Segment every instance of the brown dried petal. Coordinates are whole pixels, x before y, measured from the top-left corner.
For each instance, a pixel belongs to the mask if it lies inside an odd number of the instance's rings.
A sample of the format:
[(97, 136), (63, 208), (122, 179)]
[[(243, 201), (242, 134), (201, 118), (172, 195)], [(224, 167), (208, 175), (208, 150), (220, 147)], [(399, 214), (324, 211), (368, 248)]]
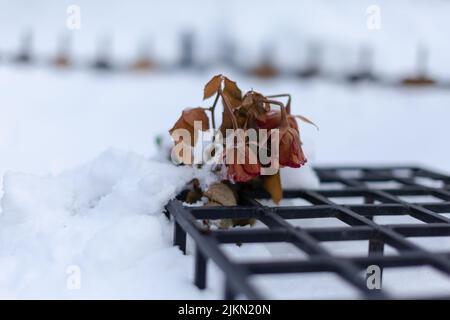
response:
[(300, 140), (298, 132), (294, 128), (288, 127), (280, 130), (279, 160), (280, 165), (296, 168), (300, 167), (306, 163), (306, 160), (302, 149)]

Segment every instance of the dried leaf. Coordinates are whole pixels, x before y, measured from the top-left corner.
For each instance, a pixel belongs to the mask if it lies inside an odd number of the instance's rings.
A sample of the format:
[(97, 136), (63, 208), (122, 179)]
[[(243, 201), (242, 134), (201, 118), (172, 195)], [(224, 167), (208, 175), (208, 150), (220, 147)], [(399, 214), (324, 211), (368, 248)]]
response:
[(222, 95), (222, 101), (224, 108), (224, 115), (226, 114), (228, 118), (227, 121), (230, 120), (233, 125), (233, 127), (234, 129), (239, 128), (236, 118), (235, 111), (236, 111), (233, 107), (228, 96), (226, 95)]
[(270, 194), (273, 201), (277, 204), (280, 202), (283, 197), (282, 187), (281, 184), (280, 171), (278, 170), (279, 171), (275, 174), (270, 176), (266, 176), (265, 175), (263, 184), (266, 191)]
[[(202, 196), (202, 194), (201, 189), (193, 187), (195, 188), (187, 193), (185, 202), (191, 204), (195, 203), (201, 200)], [(195, 181), (196, 179), (198, 183), (198, 181), (196, 178)]]
[(242, 104), (245, 109), (246, 109), (250, 108), (253, 104), (254, 103), (253, 98), (252, 92), (250, 91), (244, 95), (244, 96)]
[(236, 119), (238, 127), (239, 128), (245, 128), (246, 122), (247, 124), (250, 118), (250, 117), (247, 113), (243, 112), (239, 112), (239, 110), (236, 110), (234, 114), (235, 114)]
[[(192, 146), (194, 146), (198, 137), (195, 133), (195, 121), (201, 121), (201, 126), (200, 130), (205, 131), (209, 130), (209, 119), (204, 109), (200, 107), (195, 108), (188, 108), (183, 110), (182, 114), (173, 127), (169, 130), (170, 136), (178, 129), (184, 129), (189, 131), (191, 139), (190, 144)], [(176, 143), (180, 142), (181, 138), (179, 140), (175, 141)]]
[(231, 118), (231, 116), (227, 111), (223, 111), (222, 116), (222, 122), (220, 127), (220, 131), (225, 138), (226, 134), (226, 130), (229, 129), (233, 129), (233, 122)]
[(232, 220), (233, 224), (233, 227), (238, 226), (244, 226), (248, 225), (252, 226), (256, 223), (256, 219), (252, 219), (251, 218), (247, 219), (234, 219)]
[(219, 221), (218, 228), (221, 229), (228, 229), (233, 226), (233, 220), (231, 219), (222, 219)]
[(223, 95), (227, 97), (229, 103), (233, 110), (241, 106), (242, 102), (240, 99), (237, 99), (231, 96), (226, 92), (224, 90)]
[(302, 121), (312, 125), (315, 127), (316, 127), (317, 130), (319, 130), (319, 127), (313, 122), (307, 118), (303, 116), (299, 115), (296, 115), (295, 117), (300, 119)]
[(194, 128), (195, 121), (200, 121), (201, 123), (201, 128), (199, 128), (203, 131), (207, 131), (209, 128), (209, 120), (208, 115), (207, 115), (205, 110), (201, 107), (197, 107), (195, 108), (188, 108), (183, 110), (182, 117), (186, 124)]
[(226, 77), (224, 77), (224, 87), (223, 94), (227, 96), (229, 99), (230, 103), (233, 108), (236, 108), (240, 106), (242, 102), (242, 94), (241, 90), (237, 86), (236, 82), (232, 81)]
[(213, 207), (222, 206), (221, 204), (214, 201), (210, 201), (206, 204), (204, 205), (207, 207)]
[(207, 198), (208, 197), (211, 201), (216, 202), (224, 206), (233, 206), (237, 205), (237, 200), (235, 195), (231, 189), (231, 188), (226, 185), (222, 183), (213, 183), (204, 194)]
[(215, 76), (205, 85), (204, 90), (204, 96), (203, 98), (204, 100), (210, 97), (216, 93), (217, 93), (220, 88), (222, 81), (222, 74), (221, 76), (220, 74)]

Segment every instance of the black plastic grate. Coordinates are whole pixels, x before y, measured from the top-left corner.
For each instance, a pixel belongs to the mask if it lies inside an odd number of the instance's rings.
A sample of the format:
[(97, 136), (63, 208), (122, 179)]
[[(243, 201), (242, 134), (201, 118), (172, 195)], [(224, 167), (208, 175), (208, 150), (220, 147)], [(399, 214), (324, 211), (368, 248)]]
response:
[[(409, 237), (437, 237), (450, 236), (450, 219), (443, 213), (450, 213), (450, 176), (420, 168), (410, 167), (321, 167), (315, 169), (321, 181), (321, 190), (285, 190), (284, 199), (301, 198), (311, 205), (269, 207), (261, 204), (258, 200), (269, 197), (264, 191), (240, 193), (240, 205), (236, 207), (184, 207), (181, 198), (170, 201), (166, 206), (167, 216), (175, 218), (174, 243), (186, 252), (186, 233), (192, 238), (195, 244), (195, 283), (200, 290), (206, 287), (207, 260), (211, 259), (225, 274), (224, 298), (229, 300), (241, 295), (251, 299), (265, 299), (264, 295), (255, 288), (249, 280), (251, 275), (320, 272), (331, 272), (343, 279), (358, 291), (363, 299), (388, 299), (393, 297), (386, 289), (369, 289), (362, 272), (373, 264), (383, 268), (418, 266), (429, 266), (440, 271), (450, 278), (450, 248), (443, 247), (439, 252), (431, 251), (410, 241)], [(307, 259), (283, 261), (274, 259), (270, 261), (252, 262), (237, 262), (230, 259), (221, 248), (221, 244), (232, 243), (288, 242), (308, 255)], [(202, 219), (222, 219), (226, 218), (256, 218), (268, 227), (263, 229), (245, 228), (222, 230), (209, 230), (201, 223)], [(320, 244), (329, 241), (368, 240), (368, 253), (361, 256), (340, 256)], [(336, 218), (347, 225), (342, 227), (305, 228), (292, 225), (289, 219)], [(419, 223), (397, 224), (378, 224), (374, 216), (395, 216), (407, 216), (417, 219)], [(344, 198), (362, 198), (361, 204), (339, 204)], [(383, 255), (386, 244), (398, 251), (397, 255)], [(419, 296), (414, 298), (450, 298), (450, 289), (447, 296)]]

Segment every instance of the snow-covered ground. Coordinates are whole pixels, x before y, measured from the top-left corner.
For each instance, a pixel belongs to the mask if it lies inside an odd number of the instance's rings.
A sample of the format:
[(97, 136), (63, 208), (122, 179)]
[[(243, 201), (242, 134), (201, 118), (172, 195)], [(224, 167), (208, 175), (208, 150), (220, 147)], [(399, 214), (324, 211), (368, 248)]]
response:
[[(0, 150), (3, 156), (0, 159), (3, 174), (3, 195), (0, 216), (0, 296), (5, 298), (220, 298), (222, 274), (213, 266), (210, 273), (210, 286), (206, 292), (199, 291), (192, 285), (192, 256), (184, 256), (171, 246), (171, 226), (162, 215), (162, 204), (177, 192), (193, 173), (170, 178), (162, 175), (173, 170), (166, 170), (168, 165), (157, 166), (148, 159), (156, 152), (153, 137), (171, 126), (183, 107), (201, 105), (202, 86), (212, 73), (152, 74), (147, 76), (112, 75), (111, 77), (73, 71), (63, 74), (39, 69), (0, 69), (0, 80), (3, 88), (0, 120), (2, 133)], [(387, 89), (365, 85), (350, 87), (322, 82), (298, 82), (297, 80), (262, 81), (249, 78), (237, 78), (242, 88), (252, 87), (263, 92), (291, 92), (294, 97), (293, 111), (311, 117), (320, 126), (320, 132), (307, 125), (301, 126), (309, 159), (314, 163), (417, 163), (449, 171), (449, 150), (445, 147), (445, 137), (450, 135), (450, 128), (446, 124), (449, 114), (450, 92), (428, 89), (427, 90)], [(327, 273), (309, 279), (302, 276), (255, 278), (255, 283), (269, 292), (291, 293), (287, 297), (354, 297), (356, 294), (345, 284)], [(252, 245), (226, 248), (233, 256), (248, 259), (252, 257), (266, 258), (272, 256), (289, 259), (300, 254), (285, 245)], [(67, 290), (68, 273), (75, 264), (81, 271), (81, 290)], [(336, 252), (365, 254), (367, 243), (355, 243), (342, 248), (342, 245), (328, 248)], [(438, 283), (448, 290), (448, 283), (444, 281), (429, 282), (434, 275), (429, 270), (416, 270), (412, 274), (427, 278), (429, 283)], [(402, 272), (391, 276), (393, 283), (402, 284)], [(423, 282), (411, 282), (412, 289), (424, 290)], [(71, 169), (81, 163), (87, 163), (79, 169)], [(401, 293), (411, 294), (411, 287)], [(26, 95), (21, 88), (27, 88)]]
[(155, 152), (154, 136), (171, 127), (183, 108), (205, 105), (202, 100), (203, 85), (216, 73), (223, 72), (236, 80), (243, 90), (255, 89), (267, 94), (289, 92), (293, 95), (293, 113), (302, 114), (314, 120), (320, 128), (319, 132), (313, 126), (301, 125), (302, 137), (312, 159), (318, 164), (361, 163), (365, 164), (388, 163), (417, 163), (450, 172), (450, 151), (445, 145), (445, 138), (450, 136), (450, 128), (447, 124), (449, 113), (450, 91), (437, 89), (384, 88), (365, 84), (351, 86), (319, 81), (304, 82), (294, 79), (277, 79), (264, 81), (253, 78), (244, 78), (232, 72), (220, 68), (199, 73), (183, 72), (169, 74), (161, 73), (130, 75), (117, 74), (107, 75), (78, 71), (64, 72), (38, 68), (12, 68), (4, 66), (0, 69), (0, 84), (2, 88), (0, 111), (4, 116), (0, 117), (0, 170), (18, 170), (35, 173), (59, 172), (91, 159), (108, 147), (115, 147), (149, 156)]
[[(238, 83), (243, 90), (253, 89), (269, 94), (290, 92), (293, 96), (293, 112), (307, 116), (320, 126), (320, 132), (307, 125), (300, 125), (307, 154), (313, 164), (419, 164), (450, 173), (450, 152), (446, 140), (450, 135), (450, 91), (430, 88), (424, 89), (391, 88), (362, 84), (352, 86), (318, 80), (303, 82), (297, 79), (282, 78), (263, 81), (217, 67), (199, 72), (185, 72), (137, 74), (101, 74), (80, 70), (56, 71), (43, 66), (21, 67), (5, 63), (0, 65), (0, 168), (2, 200), (0, 210), (0, 298), (221, 298), (222, 276), (215, 266), (210, 268), (208, 289), (202, 293), (192, 283), (193, 255), (183, 256), (171, 243), (172, 227), (162, 214), (162, 207), (196, 172), (186, 168), (177, 168), (150, 160), (157, 151), (154, 143), (155, 135), (169, 129), (183, 108), (204, 105), (201, 100), (203, 85), (212, 75), (223, 72)], [(209, 56), (214, 37), (227, 23), (231, 34), (241, 45), (240, 59), (250, 64), (258, 59), (254, 54), (267, 40), (276, 38), (278, 44), (277, 63), (282, 65), (295, 63), (303, 50), (292, 39), (321, 39), (331, 50), (325, 61), (330, 70), (346, 69), (355, 63), (355, 54), (361, 44), (370, 43), (376, 48), (375, 67), (382, 73), (405, 74), (414, 70), (414, 50), (417, 43), (426, 42), (431, 51), (430, 69), (437, 77), (449, 74), (448, 52), (444, 39), (449, 3), (438, 1), (411, 2), (407, 1), (377, 1), (382, 11), (382, 30), (370, 33), (365, 26), (367, 1), (355, 1), (344, 7), (329, 1), (302, 2), (288, 1), (283, 5), (267, 5), (258, 1), (196, 2), (196, 12), (187, 16), (188, 4), (167, 1), (141, 2), (126, 7), (117, 2), (78, 2), (82, 10), (82, 29), (74, 35), (74, 49), (82, 58), (93, 54), (95, 38), (106, 32), (114, 32), (116, 57), (122, 59), (135, 53), (136, 43), (149, 29), (154, 42), (154, 54), (164, 60), (176, 59), (175, 40), (179, 30), (189, 27), (199, 32), (201, 53)], [(11, 52), (17, 44), (17, 36), (27, 26), (36, 31), (36, 51), (43, 57), (54, 51), (54, 41), (65, 25), (67, 2), (30, 3), (23, 1), (1, 1), (0, 19), (5, 27), (0, 29), (2, 51)], [(297, 275), (254, 280), (266, 292), (287, 294), (289, 298), (354, 297), (354, 291), (326, 273), (312, 278)], [(384, 283), (410, 294), (430, 290), (434, 293), (449, 289), (450, 284), (431, 271), (421, 269), (405, 274), (397, 269), (384, 273)], [(236, 259), (268, 258), (274, 256), (288, 260), (302, 255), (285, 244), (226, 245), (227, 252)], [(334, 244), (327, 248), (339, 254), (366, 253), (367, 243), (352, 243), (344, 247)], [(80, 272), (81, 286), (77, 291), (67, 285), (75, 269)], [(419, 244), (436, 246), (435, 240)], [(188, 253), (192, 253), (192, 243), (188, 243)], [(440, 248), (446, 239), (438, 239)]]

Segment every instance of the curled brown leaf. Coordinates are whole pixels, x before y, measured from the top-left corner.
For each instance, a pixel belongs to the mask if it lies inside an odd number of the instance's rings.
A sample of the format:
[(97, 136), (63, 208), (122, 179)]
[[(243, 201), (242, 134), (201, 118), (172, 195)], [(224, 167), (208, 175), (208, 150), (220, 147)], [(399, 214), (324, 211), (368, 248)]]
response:
[(280, 202), (283, 197), (282, 185), (281, 184), (280, 171), (278, 170), (277, 174), (272, 175), (264, 176), (264, 180), (263, 182), (264, 188), (270, 195), (272, 200), (277, 204)]
[(242, 93), (235, 82), (231, 80), (226, 77), (224, 77), (224, 85), (223, 94), (227, 96), (232, 107), (233, 108), (238, 108), (242, 103)]
[(313, 125), (318, 131), (319, 129), (319, 127), (313, 122), (307, 118), (301, 115), (297, 115), (293, 116), (295, 117), (306, 123)]
[(220, 74), (211, 78), (211, 80), (205, 85), (204, 90), (204, 94), (203, 98), (204, 100), (212, 96), (219, 91), (220, 88), (222, 83), (223, 76)]

